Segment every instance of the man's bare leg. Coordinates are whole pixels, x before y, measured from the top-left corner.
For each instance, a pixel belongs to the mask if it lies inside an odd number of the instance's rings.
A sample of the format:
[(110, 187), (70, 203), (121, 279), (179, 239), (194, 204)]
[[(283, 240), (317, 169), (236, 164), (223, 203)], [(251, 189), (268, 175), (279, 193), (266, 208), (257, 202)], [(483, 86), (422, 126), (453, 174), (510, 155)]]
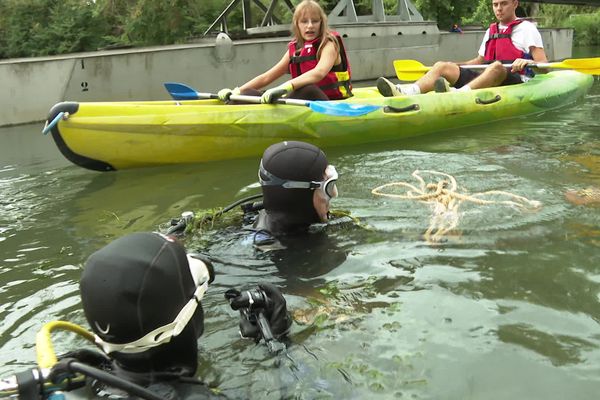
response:
[(408, 84), (395, 84), (383, 77), (380, 77), (377, 81), (377, 87), (379, 91), (383, 96), (387, 97), (403, 95), (413, 95), (421, 93), (425, 93), (433, 91), (436, 79), (442, 77), (452, 84), (456, 83), (460, 75), (460, 69), (457, 64), (450, 62), (436, 62), (432, 68), (422, 77), (414, 83)]
[(499, 61), (495, 61), (495, 62), (491, 64), (477, 77), (467, 84), (471, 89), (475, 89), (491, 87), (499, 86), (507, 77), (507, 70)]
[(444, 77), (453, 86), (459, 78), (460, 74), (460, 70), (457, 64), (450, 62), (436, 62), (430, 70), (421, 78), (416, 83), (423, 94), (434, 89), (434, 84), (437, 78)]

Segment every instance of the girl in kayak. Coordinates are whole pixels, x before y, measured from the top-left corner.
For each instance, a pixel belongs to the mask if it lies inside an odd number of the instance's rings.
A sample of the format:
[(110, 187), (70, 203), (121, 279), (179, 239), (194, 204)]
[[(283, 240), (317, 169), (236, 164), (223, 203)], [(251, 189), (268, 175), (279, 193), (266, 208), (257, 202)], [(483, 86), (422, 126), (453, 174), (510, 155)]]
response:
[[(288, 47), (279, 62), (267, 71), (235, 89), (223, 89), (218, 92), (219, 98), (223, 101), (228, 101), (231, 95), (239, 94), (261, 96), (261, 103), (272, 103), (277, 99), (283, 96), (291, 98), (310, 100), (334, 100), (347, 98), (352, 96), (352, 89), (349, 63), (341, 37), (338, 33), (330, 30), (327, 23), (327, 17), (320, 5), (313, 0), (304, 0), (295, 7), (292, 23), (292, 31), (294, 39), (288, 43)], [(276, 87), (262, 92), (261, 89), (289, 72), (293, 78)]]

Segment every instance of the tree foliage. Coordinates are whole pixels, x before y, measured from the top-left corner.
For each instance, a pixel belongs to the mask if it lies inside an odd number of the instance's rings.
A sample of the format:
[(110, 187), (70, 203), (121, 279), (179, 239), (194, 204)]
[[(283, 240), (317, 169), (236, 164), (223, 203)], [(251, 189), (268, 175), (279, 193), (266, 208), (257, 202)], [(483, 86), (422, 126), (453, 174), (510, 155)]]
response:
[[(185, 42), (191, 38), (201, 36), (210, 25), (232, 0), (0, 0), (0, 58), (41, 56), (94, 50), (117, 45), (129, 45), (148, 46)], [(425, 19), (437, 21), (440, 29), (446, 30), (454, 23), (488, 25), (494, 18), (491, 7), (491, 0), (412, 0)], [(543, 4), (540, 8), (540, 15), (543, 26), (564, 26), (576, 28), (576, 43), (599, 44), (600, 10), (588, 7)], [(228, 16), (228, 29), (233, 32), (242, 30), (243, 22), (241, 7), (237, 6)], [(357, 15), (372, 14), (371, 0), (354, 0)], [(292, 14), (280, 1), (274, 13), (283, 22), (289, 22)], [(252, 2), (253, 25), (260, 23), (264, 13)], [(397, 0), (383, 0), (386, 11), (391, 14), (396, 11)], [(326, 11), (330, 12), (339, 0), (319, 0)], [(301, 0), (291, 0), (296, 4)]]
[(570, 19), (569, 23), (574, 29), (575, 34), (574, 39), (576, 44), (584, 46), (600, 45), (600, 10), (594, 13), (577, 15)]
[(194, 20), (194, 3), (186, 0), (165, 0), (161, 1), (151, 0), (139, 0), (133, 9), (125, 25), (125, 32), (128, 39), (134, 43), (144, 44), (148, 43), (161, 45), (175, 43), (184, 39), (193, 34)]
[(453, 23), (464, 23), (463, 21), (473, 15), (479, 4), (485, 2), (490, 10), (491, 8), (491, 0), (414, 0), (413, 2), (425, 19), (437, 21), (439, 29), (447, 30), (451, 27)]
[(491, 1), (487, 0), (478, 0), (478, 1), (474, 10), (473, 13), (462, 20), (462, 24), (478, 25), (486, 27), (495, 20), (495, 16), (492, 9), (491, 5)]
[[(229, 1), (225, 0), (0, 0), (0, 58), (39, 56), (85, 51), (91, 51), (111, 45), (155, 45), (175, 43), (185, 41), (191, 37), (200, 35), (219, 14)], [(241, 16), (231, 23), (241, 25)]]
[(554, 4), (543, 4), (540, 8), (539, 16), (540, 25), (544, 27), (569, 27), (574, 29), (574, 42), (578, 45), (600, 45), (600, 10), (598, 7), (582, 6), (556, 5)]

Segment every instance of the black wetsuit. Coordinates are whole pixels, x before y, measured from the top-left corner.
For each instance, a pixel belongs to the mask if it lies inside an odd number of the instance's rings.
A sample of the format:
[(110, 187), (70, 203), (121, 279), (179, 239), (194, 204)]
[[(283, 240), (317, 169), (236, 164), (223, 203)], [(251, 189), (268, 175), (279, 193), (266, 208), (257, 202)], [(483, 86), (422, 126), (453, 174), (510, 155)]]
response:
[[(226, 399), (226, 397), (214, 392), (201, 381), (192, 377), (178, 376), (175, 374), (156, 374), (153, 379), (151, 374), (124, 374), (121, 373), (116, 375), (131, 381), (141, 386), (166, 400), (185, 400)], [(131, 396), (123, 390), (114, 388), (109, 386), (104, 383), (94, 379), (88, 379), (86, 390), (90, 393), (99, 398), (122, 399), (138, 399), (138, 397)], [(114, 374), (114, 369), (110, 367), (103, 367)]]
[(308, 225), (299, 225), (295, 227), (290, 227), (284, 232), (276, 230), (278, 226), (277, 221), (273, 221), (265, 210), (263, 209), (249, 213), (244, 214), (245, 230), (251, 231), (253, 236), (253, 245), (257, 250), (267, 251), (285, 249), (295, 242), (301, 241), (309, 237), (324, 231), (330, 226), (353, 225), (352, 219), (348, 217), (333, 218), (324, 223), (315, 223)]

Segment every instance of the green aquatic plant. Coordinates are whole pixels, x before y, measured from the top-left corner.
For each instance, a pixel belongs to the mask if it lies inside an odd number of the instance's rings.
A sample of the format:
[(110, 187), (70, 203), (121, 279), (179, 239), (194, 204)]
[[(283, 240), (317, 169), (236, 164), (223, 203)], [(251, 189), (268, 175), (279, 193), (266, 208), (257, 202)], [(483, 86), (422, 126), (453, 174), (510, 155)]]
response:
[(362, 229), (370, 231), (374, 231), (374, 228), (362, 221), (357, 217), (352, 215), (350, 211), (346, 210), (330, 210), (329, 214), (331, 218), (326, 225), (328, 231), (331, 231), (332, 229), (339, 230), (349, 230), (358, 227)]
[(392, 398), (421, 398), (409, 395), (415, 390), (421, 389), (428, 384), (425, 371), (417, 367), (423, 358), (423, 354), (419, 352), (401, 354), (380, 354), (384, 362), (375, 366), (369, 356), (365, 357), (366, 351), (371, 346), (367, 343), (363, 343), (360, 347), (362, 349), (358, 353), (350, 352), (342, 359), (329, 362), (325, 365), (325, 369), (344, 371), (344, 375), (350, 378), (354, 386), (367, 388), (371, 391), (377, 393), (395, 393)]
[(187, 223), (185, 230), (185, 236), (194, 237), (193, 241), (200, 247), (204, 247), (208, 246), (216, 240), (222, 233), (224, 229), (235, 227), (236, 230), (242, 225), (243, 213), (239, 211), (224, 212), (224, 209), (219, 207), (200, 210), (196, 211), (191, 221)]
[(361, 226), (361, 222), (358, 218), (351, 215), (350, 211), (344, 210), (330, 210), (329, 213), (332, 218), (330, 219), (335, 220), (347, 219), (353, 222), (356, 226)]
[[(393, 314), (399, 310), (400, 305), (395, 303), (391, 304), (387, 302), (370, 300), (377, 297), (380, 292), (377, 287), (380, 278), (376, 276), (368, 276), (367, 278), (359, 279), (356, 283), (348, 284), (336, 280), (328, 282), (322, 287), (318, 289), (318, 293), (324, 297), (320, 298), (311, 297), (306, 299), (309, 307), (294, 310), (292, 314), (296, 322), (302, 325), (312, 325), (319, 330), (334, 327), (341, 329), (346, 329), (354, 326), (356, 321), (361, 320), (375, 309), (387, 310)], [(392, 325), (388, 330), (400, 328), (396, 325)]]
[(229, 225), (241, 217), (241, 213), (224, 213), (222, 206), (217, 208), (213, 208), (195, 211), (192, 223), (188, 224), (186, 228), (186, 233), (200, 233), (220, 227)]
[[(223, 228), (230, 226), (238, 226), (242, 223), (244, 214), (240, 209), (233, 210), (221, 207), (217, 207), (195, 211), (192, 223), (187, 224), (185, 234), (191, 233), (202, 234), (214, 229)], [(333, 217), (329, 223), (323, 225), (327, 230), (334, 229), (338, 230), (344, 228), (359, 227), (372, 231), (371, 227), (363, 223), (356, 217), (352, 216), (350, 212), (345, 210), (331, 210), (329, 214)]]
[(118, 222), (120, 222), (120, 218), (119, 217), (115, 212), (106, 210), (102, 210), (101, 212), (103, 213), (106, 218), (100, 219), (99, 222), (104, 222), (108, 219), (114, 220)]
[(338, 286), (338, 281), (331, 281), (326, 284), (323, 288), (319, 289), (319, 292), (323, 294), (326, 297), (330, 299), (334, 298), (338, 298), (340, 294), (340, 290)]

